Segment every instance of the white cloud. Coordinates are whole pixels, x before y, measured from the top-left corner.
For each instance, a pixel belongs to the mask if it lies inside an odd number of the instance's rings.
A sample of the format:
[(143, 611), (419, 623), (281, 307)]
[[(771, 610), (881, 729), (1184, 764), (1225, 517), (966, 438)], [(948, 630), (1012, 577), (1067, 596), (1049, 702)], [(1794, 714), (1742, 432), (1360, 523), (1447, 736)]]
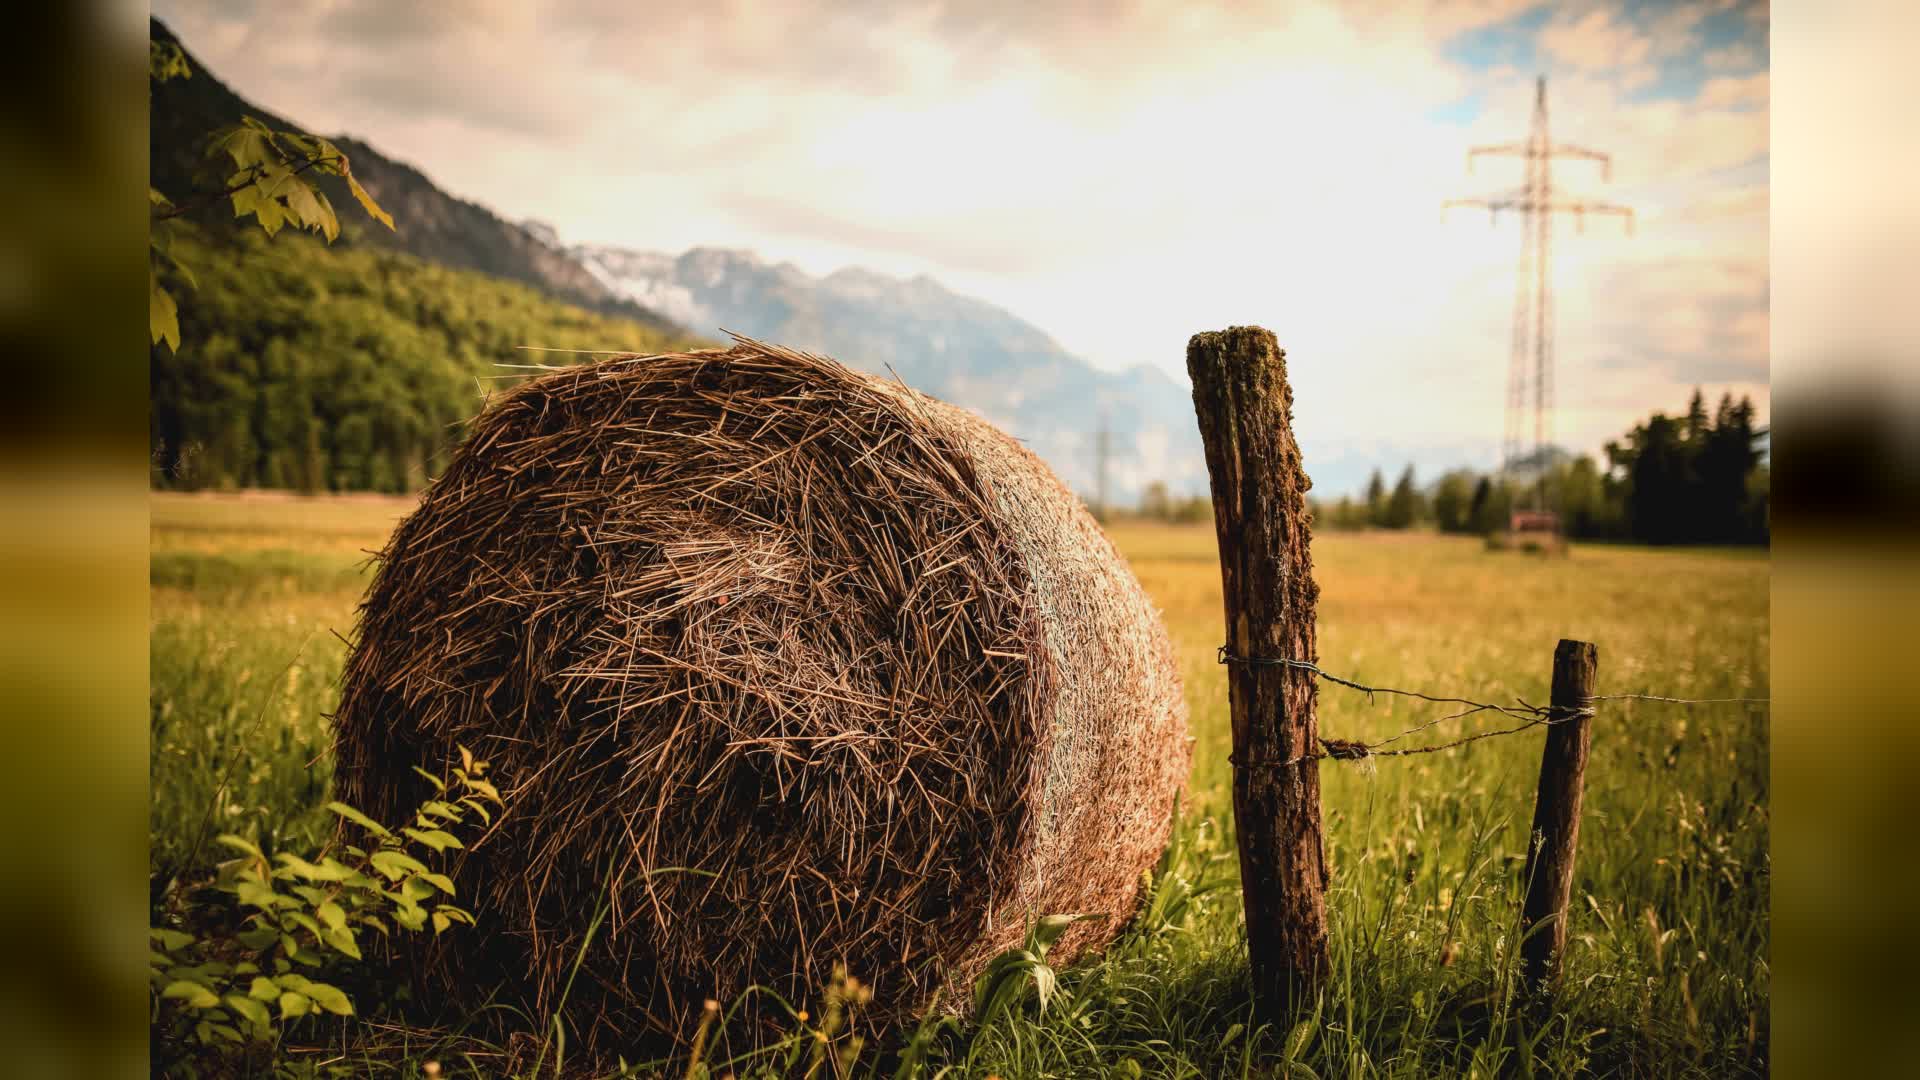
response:
[(1539, 46), (1551, 57), (1575, 68), (1588, 70), (1631, 69), (1638, 67), (1652, 55), (1654, 43), (1652, 37), (1606, 8), (1594, 8), (1575, 18), (1557, 18), (1539, 34)]
[(1744, 76), (1723, 76), (1710, 79), (1703, 86), (1696, 103), (1705, 108), (1736, 108), (1744, 106), (1765, 106), (1769, 99), (1769, 76), (1766, 71)]

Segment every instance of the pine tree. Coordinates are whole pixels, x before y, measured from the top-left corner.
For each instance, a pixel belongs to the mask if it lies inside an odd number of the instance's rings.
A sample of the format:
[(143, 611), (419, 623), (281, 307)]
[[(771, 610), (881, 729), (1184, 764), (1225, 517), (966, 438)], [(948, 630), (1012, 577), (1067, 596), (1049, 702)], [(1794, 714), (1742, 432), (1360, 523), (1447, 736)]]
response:
[(1414, 468), (1410, 463), (1401, 475), (1386, 505), (1384, 523), (1387, 528), (1406, 529), (1412, 526), (1420, 515), (1419, 495), (1416, 488)]
[(1474, 476), (1469, 470), (1457, 469), (1448, 472), (1436, 483), (1430, 500), (1434, 520), (1439, 531), (1454, 533), (1471, 531), (1472, 505), (1475, 494)]
[(1709, 433), (1710, 429), (1702, 392), (1697, 386), (1690, 400), (1685, 425), (1684, 437), (1689, 445), (1696, 447), (1701, 445)]

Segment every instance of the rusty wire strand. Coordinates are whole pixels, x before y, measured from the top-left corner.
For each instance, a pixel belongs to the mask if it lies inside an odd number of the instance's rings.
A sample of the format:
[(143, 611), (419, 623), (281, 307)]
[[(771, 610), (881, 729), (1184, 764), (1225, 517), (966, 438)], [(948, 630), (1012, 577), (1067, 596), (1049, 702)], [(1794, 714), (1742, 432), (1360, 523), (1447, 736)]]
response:
[(1588, 701), (1633, 700), (1659, 702), (1690, 705), (1703, 704), (1724, 704), (1728, 703), (1770, 705), (1770, 698), (1739, 697), (1692, 699), (1646, 694), (1625, 693), (1627, 694), (1597, 695), (1590, 697)]
[[(1380, 757), (1412, 756), (1448, 750), (1491, 737), (1516, 734), (1536, 727), (1594, 715), (1596, 701), (1635, 700), (1689, 705), (1706, 704), (1768, 704), (1771, 699), (1747, 697), (1692, 699), (1645, 694), (1592, 695), (1576, 709), (1553, 706), (1541, 707), (1516, 698), (1516, 705), (1501, 705), (1396, 688), (1372, 686), (1328, 672), (1311, 662), (1282, 657), (1243, 657), (1232, 654), (1224, 644), (1217, 650), (1217, 662), (1223, 665), (1237, 663), (1248, 666), (1281, 666), (1296, 669), (1367, 695), (1371, 703), (1375, 694), (1392, 694), (1440, 704), (1465, 705), (1466, 709), (1430, 720), (1373, 743), (1335, 738), (1318, 738), (1321, 749), (1280, 762), (1252, 761), (1245, 765), (1285, 768), (1315, 760), (1358, 760)], [(1420, 747), (1385, 750), (1381, 748), (1445, 722), (1485, 711), (1490, 711), (1525, 721), (1514, 727), (1472, 734), (1449, 742)], [(1229, 756), (1234, 764), (1244, 764)]]

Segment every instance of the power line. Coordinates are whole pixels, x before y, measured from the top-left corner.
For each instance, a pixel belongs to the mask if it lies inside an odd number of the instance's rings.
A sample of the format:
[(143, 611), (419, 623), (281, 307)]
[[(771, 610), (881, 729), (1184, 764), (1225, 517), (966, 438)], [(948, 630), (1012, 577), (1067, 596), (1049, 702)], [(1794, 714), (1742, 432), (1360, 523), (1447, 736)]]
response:
[(1110, 415), (1104, 408), (1100, 414), (1100, 420), (1096, 440), (1096, 494), (1097, 518), (1104, 521), (1108, 514), (1108, 467), (1110, 455)]

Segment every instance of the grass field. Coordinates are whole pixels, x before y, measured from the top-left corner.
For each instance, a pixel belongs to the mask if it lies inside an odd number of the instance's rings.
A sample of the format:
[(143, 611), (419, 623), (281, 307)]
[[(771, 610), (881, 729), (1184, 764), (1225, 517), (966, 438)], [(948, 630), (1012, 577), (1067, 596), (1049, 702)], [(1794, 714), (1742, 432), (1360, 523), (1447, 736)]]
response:
[[(1191, 794), (1158, 890), (1167, 901), (1101, 958), (1066, 973), (1053, 1008), (943, 1039), (935, 1054), (964, 1076), (1425, 1075), (1435, 1073), (1765, 1074), (1769, 1060), (1769, 817), (1766, 714), (1742, 707), (1607, 703), (1596, 721), (1563, 992), (1552, 1011), (1528, 1013), (1513, 995), (1515, 928), (1540, 741), (1538, 731), (1432, 755), (1322, 767), (1335, 975), (1318, 1008), (1284, 1031), (1250, 1031), (1232, 827), (1219, 574), (1211, 529), (1123, 524), (1113, 536), (1164, 613), (1182, 659), (1196, 742)], [(152, 502), (152, 865), (155, 887), (210, 865), (206, 831), (258, 832), (270, 846), (315, 847), (329, 826), (326, 723), (371, 551), (410, 505), (404, 499), (154, 495)], [(1367, 682), (1496, 700), (1545, 701), (1554, 642), (1568, 636), (1599, 644), (1601, 693), (1645, 692), (1701, 698), (1768, 694), (1768, 562), (1764, 552), (1578, 547), (1565, 560), (1486, 553), (1477, 541), (1415, 534), (1328, 534), (1315, 539), (1321, 665)], [(1322, 734), (1373, 741), (1440, 714), (1433, 707), (1326, 686), (1319, 697)], [(1436, 741), (1511, 722), (1471, 718), (1427, 732)], [(403, 1076), (415, 1065), (403, 1054), (387, 1062)]]

